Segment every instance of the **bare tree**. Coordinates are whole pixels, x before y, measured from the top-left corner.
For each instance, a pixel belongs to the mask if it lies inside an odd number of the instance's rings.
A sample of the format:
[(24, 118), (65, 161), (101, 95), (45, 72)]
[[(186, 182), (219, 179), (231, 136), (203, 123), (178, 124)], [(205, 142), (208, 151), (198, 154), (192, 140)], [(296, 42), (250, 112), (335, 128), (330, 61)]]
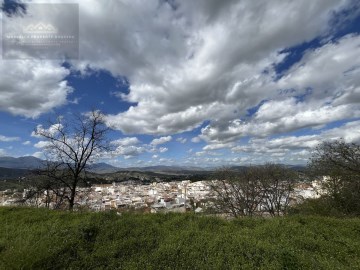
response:
[(285, 213), (289, 205), (289, 199), (295, 183), (299, 176), (293, 171), (283, 166), (274, 164), (267, 164), (263, 166), (251, 166), (241, 171), (234, 171), (226, 168), (218, 170), (215, 175), (215, 179), (212, 183), (211, 187), (217, 198), (215, 205), (218, 210), (223, 213), (228, 213), (235, 217), (244, 216), (252, 216), (256, 214), (260, 215), (265, 212), (273, 216), (278, 216)]
[(32, 205), (37, 207), (42, 205), (43, 202), (48, 209), (52, 200), (50, 193), (50, 189), (54, 188), (49, 178), (45, 176), (42, 172), (38, 171), (34, 171), (31, 175), (27, 176), (29, 177), (28, 185), (27, 183), (25, 190), (24, 188), (24, 195), (22, 199), (24, 204), (27, 204)]
[(244, 216), (253, 216), (260, 206), (263, 196), (260, 183), (254, 168), (251, 167), (247, 169), (239, 172), (227, 168), (219, 169), (215, 175), (215, 180), (212, 182), (211, 187), (217, 198), (215, 202), (215, 206), (219, 212), (230, 214), (235, 217)]
[(40, 126), (35, 129), (35, 134), (46, 141), (44, 149), (46, 154), (46, 168), (42, 171), (48, 178), (49, 188), (59, 199), (58, 203), (62, 204), (62, 200), (67, 200), (69, 211), (74, 208), (78, 185), (82, 181), (86, 178), (86, 167), (94, 156), (98, 155), (104, 151), (109, 150), (108, 143), (106, 136), (109, 130), (104, 123), (103, 115), (98, 111), (94, 110), (87, 114), (75, 116), (71, 121), (65, 121), (63, 117), (58, 117), (56, 122), (52, 122), (47, 129)]
[(257, 169), (259, 176), (259, 181), (261, 185), (263, 193), (263, 200), (262, 202), (263, 210), (268, 213), (272, 216), (279, 216), (284, 214), (288, 208), (289, 204), (289, 200), (292, 192), (294, 188), (294, 184), (298, 181), (299, 177), (298, 173), (282, 165), (274, 164), (269, 163), (263, 166), (258, 167)]

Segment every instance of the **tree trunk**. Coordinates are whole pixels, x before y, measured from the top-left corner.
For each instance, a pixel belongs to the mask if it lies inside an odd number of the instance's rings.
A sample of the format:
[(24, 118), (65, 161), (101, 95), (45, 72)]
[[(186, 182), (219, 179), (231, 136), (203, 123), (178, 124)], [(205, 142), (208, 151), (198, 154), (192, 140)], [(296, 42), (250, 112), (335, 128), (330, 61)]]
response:
[(69, 210), (72, 211), (73, 211), (73, 209), (75, 201), (76, 188), (72, 188), (71, 191), (71, 193), (69, 203)]

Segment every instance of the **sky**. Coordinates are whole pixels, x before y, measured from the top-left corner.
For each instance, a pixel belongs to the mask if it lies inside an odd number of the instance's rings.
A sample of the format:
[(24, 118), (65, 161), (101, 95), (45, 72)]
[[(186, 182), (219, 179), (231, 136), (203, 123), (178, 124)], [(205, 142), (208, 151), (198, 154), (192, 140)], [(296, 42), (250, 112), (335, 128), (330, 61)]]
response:
[[(44, 142), (31, 134), (38, 125), (47, 128), (48, 120), (59, 116), (70, 117), (76, 113), (85, 113), (96, 107), (105, 114), (106, 124), (113, 129), (109, 136), (115, 148), (110, 157), (100, 160), (119, 167), (166, 165), (206, 167), (258, 164), (269, 162), (289, 164), (306, 164), (313, 150), (320, 142), (341, 139), (360, 144), (360, 2), (348, 0), (261, 0), (257, 1), (213, 0), (182, 1), (172, 0), (142, 0), (21, 1), (0, 0), (2, 25), (1, 39), (5, 38), (5, 21), (15, 23), (37, 18), (79, 36), (74, 56), (53, 58), (28, 57), (33, 51), (10, 47), (11, 60), (4, 52), (9, 53), (9, 48), (1, 47), (0, 72), (0, 155), (17, 157), (31, 155), (42, 158)], [(51, 13), (48, 6), (39, 10), (35, 3), (76, 3), (69, 7), (79, 19), (75, 20), (66, 12)]]

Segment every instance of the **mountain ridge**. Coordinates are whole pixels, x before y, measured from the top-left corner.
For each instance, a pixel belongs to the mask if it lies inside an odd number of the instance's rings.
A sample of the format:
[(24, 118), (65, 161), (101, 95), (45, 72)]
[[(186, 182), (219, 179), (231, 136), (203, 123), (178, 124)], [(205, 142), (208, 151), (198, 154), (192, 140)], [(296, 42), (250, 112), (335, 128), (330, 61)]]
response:
[(0, 167), (4, 168), (19, 169), (37, 169), (42, 167), (44, 163), (44, 161), (38, 158), (32, 156), (16, 157), (18, 158), (7, 156), (3, 157), (0, 157)]
[[(160, 173), (187, 174), (199, 172), (208, 172), (215, 171), (218, 167), (207, 167), (185, 166), (156, 165), (152, 166), (142, 167), (125, 167), (125, 168), (113, 166), (113, 165), (103, 162), (88, 164), (87, 171), (100, 174), (121, 172), (124, 171), (152, 172)], [(6, 156), (4, 157), (0, 157), (0, 168), (17, 169), (21, 169), (30, 170), (39, 169), (43, 166), (45, 161), (41, 159), (31, 156), (18, 157), (18, 158)], [(296, 170), (302, 170), (306, 166), (296, 165), (283, 165), (289, 168)], [(249, 166), (243, 166), (236, 165), (238, 166), (228, 166), (228, 168), (235, 170), (242, 170)]]

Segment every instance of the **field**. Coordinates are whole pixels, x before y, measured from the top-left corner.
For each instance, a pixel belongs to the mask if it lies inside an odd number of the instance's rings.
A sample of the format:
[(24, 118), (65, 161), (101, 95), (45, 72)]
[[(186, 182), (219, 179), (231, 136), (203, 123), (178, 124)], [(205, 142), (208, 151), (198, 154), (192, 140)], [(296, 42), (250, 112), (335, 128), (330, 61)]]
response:
[(120, 216), (113, 212), (103, 213), (73, 213), (40, 209), (1, 207), (0, 212), (0, 269), (360, 269), (360, 218), (345, 219), (305, 216), (297, 216), (269, 219), (251, 219), (245, 218), (228, 221), (213, 217), (197, 216), (190, 214), (125, 214)]

